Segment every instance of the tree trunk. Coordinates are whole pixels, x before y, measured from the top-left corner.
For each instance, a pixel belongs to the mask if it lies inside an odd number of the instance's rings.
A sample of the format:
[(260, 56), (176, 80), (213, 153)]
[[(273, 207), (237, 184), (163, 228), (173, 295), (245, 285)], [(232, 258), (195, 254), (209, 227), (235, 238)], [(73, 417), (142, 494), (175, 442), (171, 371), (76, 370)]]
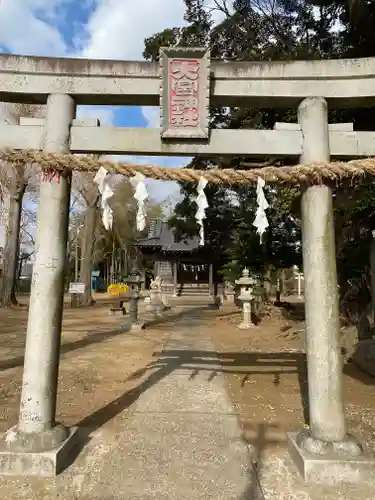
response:
[(110, 283), (110, 262), (109, 260), (110, 258), (107, 254), (106, 261), (106, 287), (107, 289)]
[(23, 196), (25, 189), (21, 187), (15, 195), (11, 195), (9, 201), (9, 211), (3, 260), (3, 274), (1, 283), (0, 302), (0, 307), (10, 307), (18, 304), (16, 296), (16, 285), (19, 249), (21, 218)]
[(271, 282), (272, 278), (272, 271), (270, 267), (268, 267), (265, 273), (264, 280), (264, 285), (265, 297), (266, 299), (270, 299), (271, 295), (272, 286)]
[(80, 266), (80, 281), (85, 284), (85, 291), (80, 300), (82, 306), (91, 306), (94, 302), (92, 295), (92, 274), (93, 260), (94, 240), (95, 226), (96, 228), (97, 209), (96, 204), (93, 205), (89, 205), (86, 209), (84, 218), (83, 237), (83, 241)]

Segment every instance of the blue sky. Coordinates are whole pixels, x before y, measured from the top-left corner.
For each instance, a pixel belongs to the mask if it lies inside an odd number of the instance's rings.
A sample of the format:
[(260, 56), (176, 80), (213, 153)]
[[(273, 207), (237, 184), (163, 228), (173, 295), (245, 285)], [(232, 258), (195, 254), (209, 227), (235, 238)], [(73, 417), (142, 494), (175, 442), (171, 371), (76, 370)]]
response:
[[(76, 57), (104, 59), (137, 60), (141, 59), (144, 46), (144, 39), (165, 28), (183, 25), (184, 5), (183, 0), (0, 0), (0, 52), (57, 57)], [(158, 127), (159, 112), (157, 108), (142, 108), (138, 106), (122, 107), (81, 107), (78, 111), (78, 116), (99, 117), (103, 124), (110, 124), (118, 126), (150, 127)], [(178, 199), (179, 189), (175, 183), (162, 183), (155, 181), (148, 181), (149, 192), (151, 197), (159, 202), (167, 200), (173, 203)], [(137, 162), (159, 164), (175, 167), (182, 167), (188, 160), (184, 158), (133, 157), (125, 159)], [(211, 0), (207, 0), (208, 6)]]

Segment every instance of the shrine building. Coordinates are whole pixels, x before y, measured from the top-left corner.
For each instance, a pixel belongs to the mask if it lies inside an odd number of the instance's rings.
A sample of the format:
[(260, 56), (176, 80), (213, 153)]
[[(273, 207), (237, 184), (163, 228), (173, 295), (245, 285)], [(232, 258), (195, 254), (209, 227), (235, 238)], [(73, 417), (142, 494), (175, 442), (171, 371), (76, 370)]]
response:
[(167, 220), (157, 219), (151, 223), (148, 237), (137, 240), (136, 245), (142, 256), (152, 256), (154, 264), (154, 277), (159, 276), (163, 281), (162, 288), (164, 293), (170, 294), (176, 296), (184, 295), (203, 294), (212, 295), (214, 290), (214, 268), (213, 263), (209, 261), (208, 257), (204, 248), (199, 245), (199, 237), (197, 236), (184, 240), (177, 241), (175, 228), (170, 228)]

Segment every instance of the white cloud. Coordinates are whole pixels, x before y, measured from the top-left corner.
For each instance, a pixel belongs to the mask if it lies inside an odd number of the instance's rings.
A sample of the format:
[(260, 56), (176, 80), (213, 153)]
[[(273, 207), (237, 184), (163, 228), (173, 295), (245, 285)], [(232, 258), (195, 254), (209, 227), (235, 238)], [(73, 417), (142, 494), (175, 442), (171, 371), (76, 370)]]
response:
[[(159, 107), (145, 106), (147, 107), (142, 107), (142, 113), (147, 123), (147, 127), (152, 128), (160, 128), (160, 111)], [(213, 9), (211, 13), (214, 24), (218, 24), (224, 20), (225, 15), (222, 11), (218, 11), (214, 0), (206, 0), (205, 4), (208, 9)], [(171, 16), (169, 23), (169, 18), (163, 21), (162, 26), (159, 30), (153, 30), (152, 34), (163, 29), (178, 26), (182, 26), (186, 23), (183, 19), (183, 12), (180, 18)], [(233, 7), (233, 0), (227, 0), (227, 6), (230, 11)], [(176, 4), (180, 3), (182, 12), (185, 8), (182, 0), (175, 0)], [(159, 0), (160, 3), (170, 3), (170, 0)], [(135, 58), (138, 59), (140, 56), (136, 54)], [(151, 35), (147, 34), (144, 38)], [(155, 0), (155, 4), (159, 1)]]
[(82, 51), (84, 56), (90, 58), (117, 59), (141, 59), (144, 48), (144, 38), (151, 36), (157, 32), (169, 27), (180, 26), (183, 22), (183, 16), (185, 8), (183, 0), (99, 0), (96, 8), (85, 28), (88, 41), (87, 47)]
[[(86, 44), (80, 55), (88, 58), (109, 59), (140, 60), (144, 49), (144, 39), (164, 29), (182, 25), (185, 8), (183, 0), (98, 0), (95, 10), (85, 27), (85, 32), (80, 39), (80, 44)], [(169, 197), (174, 199), (180, 190), (175, 182), (165, 182), (148, 180), (147, 184), (150, 195), (153, 199), (160, 202)], [(187, 160), (182, 158), (138, 157), (116, 157), (117, 160), (139, 163), (146, 163), (161, 164), (171, 166), (184, 166)], [(158, 107), (146, 107), (141, 109), (149, 127), (160, 127), (160, 112)]]
[[(144, 48), (144, 39), (164, 29), (184, 25), (183, 17), (185, 9), (184, 0), (78, 0), (93, 9), (86, 26), (80, 25), (75, 39), (76, 49), (74, 53), (70, 52), (58, 27), (58, 21), (63, 12), (62, 7), (71, 5), (69, 22), (76, 23), (74, 16), (74, 4), (77, 0), (0, 0), (0, 46), (6, 47), (11, 53), (53, 56), (74, 56), (103, 59), (141, 59)], [(114, 122), (114, 108), (109, 106), (87, 106), (78, 108), (78, 117), (98, 117), (105, 126)], [(152, 196), (160, 201), (169, 196), (175, 197), (178, 190), (176, 183), (148, 182)], [(132, 158), (132, 161), (160, 164), (177, 167), (184, 166), (188, 160), (184, 158), (155, 158), (145, 157), (143, 158)], [(154, 127), (160, 126), (159, 108), (150, 107), (142, 109), (148, 125)]]
[(71, 0), (0, 0), (0, 46), (6, 47), (10, 52), (20, 54), (27, 54), (51, 56), (62, 55), (66, 52), (66, 45), (63, 37), (56, 26), (53, 21), (58, 8), (62, 5)]

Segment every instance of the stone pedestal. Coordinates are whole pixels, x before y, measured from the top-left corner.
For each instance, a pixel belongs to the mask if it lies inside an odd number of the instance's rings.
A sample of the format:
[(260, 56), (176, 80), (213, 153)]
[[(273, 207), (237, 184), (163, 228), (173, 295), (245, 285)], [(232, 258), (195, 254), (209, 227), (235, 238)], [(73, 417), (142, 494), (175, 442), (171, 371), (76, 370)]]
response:
[(139, 331), (144, 329), (145, 327), (145, 323), (140, 321), (135, 322), (137, 323), (131, 323), (130, 327), (130, 331)]
[(145, 309), (148, 312), (153, 312), (154, 309), (152, 304), (151, 301), (151, 297), (147, 297), (144, 299)]
[(144, 322), (141, 322), (138, 317), (138, 305), (140, 297), (140, 289), (143, 282), (141, 274), (136, 267), (131, 271), (131, 274), (126, 278), (125, 282), (129, 287), (129, 294), (130, 298), (129, 303), (129, 309), (130, 331), (139, 330), (145, 327)]
[(139, 320), (138, 315), (138, 306), (139, 296), (134, 294), (130, 296), (129, 305), (129, 310), (130, 330), (133, 331), (140, 330), (144, 328), (144, 323)]
[(34, 436), (20, 433), (17, 426), (10, 429), (0, 442), (0, 473), (4, 475), (15, 476), (26, 476), (53, 477), (63, 471), (65, 467), (71, 463), (74, 455), (78, 440), (78, 427), (68, 428), (59, 425), (55, 425), (53, 430)]
[(343, 483), (352, 483), (371, 482), (375, 480), (375, 459), (364, 452), (357, 441), (352, 437), (348, 435), (342, 442), (336, 443), (323, 443), (312, 440), (313, 447), (313, 451), (308, 451), (304, 445), (303, 438), (308, 439), (308, 437), (302, 433), (288, 433), (287, 437), (289, 453), (299, 472), (305, 481), (309, 483), (333, 485)]
[[(0, 473), (14, 475), (37, 475), (41, 476), (54, 475), (64, 468), (67, 459), (76, 443), (77, 434), (75, 429), (67, 429), (62, 425), (55, 422), (58, 374), (64, 293), (64, 270), (66, 262), (71, 174), (58, 172), (53, 170), (42, 173), (37, 221), (36, 244), (36, 257), (34, 267), (29, 310), (22, 386), (18, 424), (7, 432), (0, 442)], [(75, 102), (69, 95), (55, 94), (48, 97), (44, 133), (44, 150), (50, 152), (68, 153), (70, 126), (75, 116)]]
[[(238, 325), (238, 329), (239, 329), (243, 330), (252, 328), (256, 325), (252, 322), (251, 314), (252, 304), (251, 305), (252, 298), (247, 301), (243, 301), (243, 321)], [(241, 295), (240, 297), (239, 297), (241, 301), (243, 298), (241, 299)]]
[(150, 310), (154, 313), (157, 314), (161, 314), (166, 308), (163, 303), (161, 290), (158, 288), (150, 288), (150, 298), (151, 306)]

